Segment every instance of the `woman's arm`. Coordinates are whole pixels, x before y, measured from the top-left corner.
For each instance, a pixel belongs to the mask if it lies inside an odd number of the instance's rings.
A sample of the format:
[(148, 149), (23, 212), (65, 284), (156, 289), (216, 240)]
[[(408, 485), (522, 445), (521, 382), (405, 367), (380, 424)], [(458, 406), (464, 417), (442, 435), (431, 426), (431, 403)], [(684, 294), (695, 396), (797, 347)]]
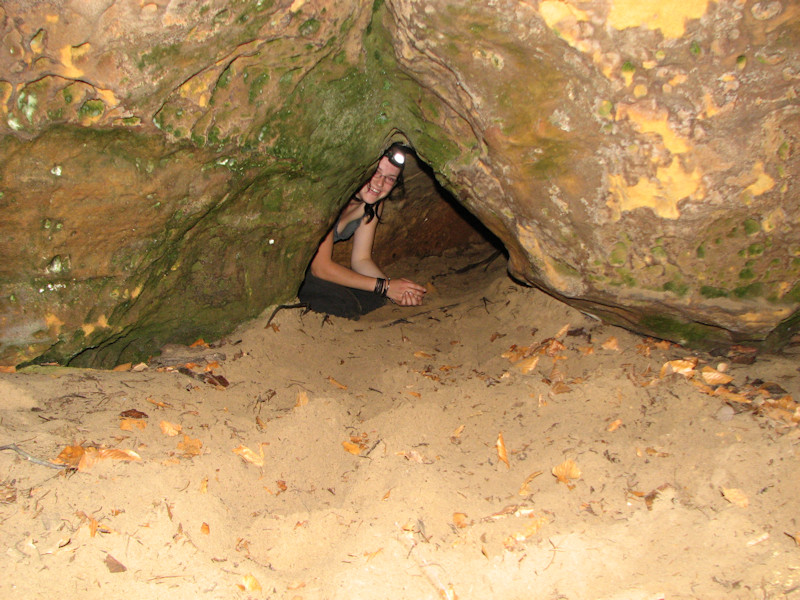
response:
[[(333, 261), (333, 231), (329, 232), (320, 245), (310, 266), (310, 271), (314, 276), (342, 285), (366, 291), (374, 291), (377, 278), (387, 279), (383, 272), (372, 260), (372, 249), (378, 220), (374, 219), (368, 223), (361, 223), (354, 235), (350, 269)], [(422, 286), (404, 278), (391, 280), (387, 297), (398, 304), (406, 306), (420, 305), (427, 290)]]
[(341, 285), (372, 292), (375, 288), (376, 278), (382, 275), (368, 276), (357, 272), (333, 261), (333, 231), (330, 231), (322, 241), (310, 265), (310, 271), (316, 277)]

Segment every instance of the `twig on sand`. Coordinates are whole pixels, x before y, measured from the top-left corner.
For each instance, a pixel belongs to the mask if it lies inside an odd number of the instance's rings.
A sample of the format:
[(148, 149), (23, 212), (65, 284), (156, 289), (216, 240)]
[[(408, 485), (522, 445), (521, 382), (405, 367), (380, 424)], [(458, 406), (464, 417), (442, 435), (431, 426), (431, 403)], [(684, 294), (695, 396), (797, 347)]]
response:
[(274, 309), (266, 323), (265, 328), (269, 328), (273, 319), (280, 310), (285, 309), (304, 308), (308, 309), (308, 305), (305, 303), (296, 303), (294, 304), (283, 304), (279, 305)]
[(443, 583), (436, 568), (440, 569), (447, 577), (446, 570), (439, 564), (429, 562), (424, 558), (413, 552), (417, 546), (416, 542), (407, 536), (404, 536), (407, 542), (408, 552), (407, 556), (413, 559), (421, 572), (432, 586), (435, 588), (439, 595), (444, 600), (449, 600), (457, 598), (452, 586)]
[(5, 450), (12, 450), (16, 452), (24, 458), (29, 461), (39, 465), (56, 469), (63, 469), (67, 468), (67, 465), (57, 464), (37, 458), (25, 451), (21, 449), (15, 444), (10, 444), (6, 445), (0, 446), (0, 451)]

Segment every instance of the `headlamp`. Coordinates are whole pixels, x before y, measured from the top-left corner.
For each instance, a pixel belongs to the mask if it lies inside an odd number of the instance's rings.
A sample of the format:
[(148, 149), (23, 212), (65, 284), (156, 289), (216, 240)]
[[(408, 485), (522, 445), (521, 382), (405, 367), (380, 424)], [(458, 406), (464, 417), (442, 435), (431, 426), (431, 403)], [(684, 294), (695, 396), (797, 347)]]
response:
[(403, 152), (391, 148), (384, 154), (388, 159), (390, 163), (400, 168), (404, 167), (405, 160), (405, 156)]

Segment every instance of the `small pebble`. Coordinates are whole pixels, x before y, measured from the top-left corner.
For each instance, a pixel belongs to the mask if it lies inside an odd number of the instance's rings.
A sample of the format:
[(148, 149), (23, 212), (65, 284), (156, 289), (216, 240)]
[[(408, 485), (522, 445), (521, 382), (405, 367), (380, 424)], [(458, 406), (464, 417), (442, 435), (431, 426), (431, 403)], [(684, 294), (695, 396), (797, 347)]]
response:
[(720, 421), (725, 422), (730, 421), (733, 417), (735, 413), (733, 408), (729, 405), (725, 404), (718, 410), (715, 416)]

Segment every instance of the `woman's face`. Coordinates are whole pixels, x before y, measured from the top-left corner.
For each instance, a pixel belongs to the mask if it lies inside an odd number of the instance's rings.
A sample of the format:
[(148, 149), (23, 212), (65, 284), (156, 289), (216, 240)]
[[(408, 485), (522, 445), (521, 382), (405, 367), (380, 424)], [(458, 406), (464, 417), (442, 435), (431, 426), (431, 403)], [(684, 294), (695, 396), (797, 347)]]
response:
[(375, 172), (368, 182), (357, 192), (356, 196), (366, 203), (372, 204), (386, 197), (391, 191), (396, 184), (401, 171), (401, 169), (390, 162), (387, 157), (382, 157), (379, 162)]

